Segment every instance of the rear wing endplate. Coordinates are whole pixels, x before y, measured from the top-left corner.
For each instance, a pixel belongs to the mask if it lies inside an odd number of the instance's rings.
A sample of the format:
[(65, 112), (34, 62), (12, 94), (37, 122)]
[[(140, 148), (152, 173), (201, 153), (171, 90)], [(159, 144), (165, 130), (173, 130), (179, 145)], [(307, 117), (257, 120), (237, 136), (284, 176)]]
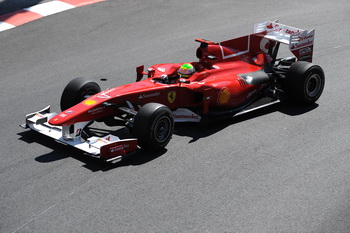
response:
[(276, 20), (274, 21), (268, 21), (261, 23), (256, 24), (254, 27), (254, 33), (259, 33), (263, 34), (266, 39), (277, 42), (289, 45), (290, 51), (299, 59), (297, 60), (307, 61), (311, 62), (313, 53), (314, 35), (315, 31), (314, 29), (310, 30), (305, 30), (281, 24)]

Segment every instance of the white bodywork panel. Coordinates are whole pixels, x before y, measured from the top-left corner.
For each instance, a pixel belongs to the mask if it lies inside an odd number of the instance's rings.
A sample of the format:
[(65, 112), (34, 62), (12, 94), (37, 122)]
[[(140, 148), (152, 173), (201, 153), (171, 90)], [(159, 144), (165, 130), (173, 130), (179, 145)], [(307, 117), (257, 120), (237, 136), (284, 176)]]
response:
[(174, 122), (200, 122), (202, 117), (197, 114), (188, 109), (183, 108), (179, 108), (172, 112), (174, 117)]
[(50, 105), (42, 110), (34, 113), (28, 114), (26, 117), (26, 124), (20, 126), (24, 128), (29, 128), (40, 133), (52, 138), (61, 143), (72, 146), (94, 156), (99, 157), (101, 147), (118, 141), (123, 141), (118, 137), (110, 134), (106, 136), (102, 137), (98, 137), (94, 136), (89, 138), (86, 140), (81, 137), (82, 132), (85, 126), (91, 122), (80, 122), (75, 124), (71, 126), (54, 126), (49, 124), (48, 121), (54, 116), (58, 113), (50, 113)]

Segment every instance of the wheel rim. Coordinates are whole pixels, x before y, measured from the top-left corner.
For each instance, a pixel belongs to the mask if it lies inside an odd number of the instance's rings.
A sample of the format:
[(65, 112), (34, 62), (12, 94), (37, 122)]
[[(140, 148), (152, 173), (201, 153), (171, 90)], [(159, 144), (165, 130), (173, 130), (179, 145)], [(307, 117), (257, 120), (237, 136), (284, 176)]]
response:
[(164, 116), (160, 117), (162, 118), (159, 118), (155, 126), (155, 135), (154, 135), (157, 142), (162, 143), (166, 141), (169, 137), (171, 133), (171, 121), (168, 117)]
[(318, 95), (322, 87), (322, 79), (320, 75), (316, 74), (312, 74), (308, 79), (308, 80), (306, 84), (306, 91), (308, 96), (310, 97), (314, 97)]

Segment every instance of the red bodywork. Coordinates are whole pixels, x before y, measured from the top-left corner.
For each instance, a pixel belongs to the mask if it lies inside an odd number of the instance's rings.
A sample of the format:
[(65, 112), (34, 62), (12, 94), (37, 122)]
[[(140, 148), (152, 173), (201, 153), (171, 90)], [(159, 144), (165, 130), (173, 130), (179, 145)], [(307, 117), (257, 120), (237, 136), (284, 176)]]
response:
[(184, 63), (171, 63), (154, 65), (148, 68), (148, 78), (144, 80), (106, 90), (88, 98), (76, 105), (52, 118), (49, 123), (53, 125), (71, 125), (77, 122), (89, 121), (104, 117), (118, 114), (118, 109), (109, 107), (102, 103), (107, 102), (113, 104), (125, 104), (127, 100), (134, 106), (141, 106), (150, 102), (155, 102), (163, 104), (167, 106), (172, 110), (179, 108), (195, 109), (206, 115), (210, 110), (223, 110), (237, 107), (243, 105), (256, 95), (269, 83), (269, 79), (265, 82), (254, 85), (247, 84), (239, 75), (254, 72), (263, 69), (264, 65), (273, 60), (267, 51), (272, 42), (263, 38), (265, 33), (259, 34), (254, 34), (218, 43), (197, 39), (201, 44), (197, 51), (198, 62), (191, 62), (196, 69), (196, 73), (188, 79), (177, 79), (172, 83), (166, 84), (159, 81), (162, 75), (166, 75), (170, 78), (177, 75), (177, 69)]

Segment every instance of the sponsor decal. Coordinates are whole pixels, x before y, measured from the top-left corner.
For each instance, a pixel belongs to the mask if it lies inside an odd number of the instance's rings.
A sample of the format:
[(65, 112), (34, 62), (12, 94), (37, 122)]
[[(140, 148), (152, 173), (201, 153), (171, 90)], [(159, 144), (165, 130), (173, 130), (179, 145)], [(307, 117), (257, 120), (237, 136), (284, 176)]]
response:
[(267, 53), (270, 47), (270, 41), (268, 39), (264, 38), (260, 41), (260, 48), (263, 52)]
[(275, 32), (280, 32), (282, 29), (279, 24), (275, 24), (271, 23), (270, 24), (266, 26), (268, 33)]
[(105, 137), (107, 138), (101, 138), (97, 140), (106, 144), (110, 143), (110, 137)]
[(100, 93), (99, 93), (97, 97), (99, 98), (106, 99), (111, 98), (111, 96), (109, 95), (107, 95), (116, 89), (114, 88), (107, 90)]
[(71, 110), (70, 110), (68, 111), (67, 111), (64, 113), (71, 114), (75, 112)]
[(177, 122), (200, 122), (201, 118), (201, 116), (200, 116), (188, 109), (180, 108), (175, 111), (171, 112), (173, 113), (174, 121)]
[(160, 95), (160, 92), (153, 92), (155, 93), (145, 94), (141, 94), (139, 97), (139, 99), (150, 98), (151, 97), (155, 97)]
[(303, 56), (302, 56), (298, 59), (301, 61), (307, 61), (311, 60), (311, 55), (305, 55)]
[(257, 90), (255, 90), (251, 91), (247, 96), (247, 100), (248, 99), (255, 94)]
[(276, 23), (270, 23), (270, 24), (266, 26), (266, 28), (269, 34), (270, 33), (279, 32), (283, 31), (283, 33), (291, 35), (298, 35), (302, 34), (303, 31), (300, 30), (296, 28), (291, 27), (287, 28), (288, 27), (284, 25), (280, 25)]
[(97, 102), (98, 101), (94, 100), (88, 99), (90, 100), (86, 100), (82, 103), (88, 106), (97, 104)]
[(300, 49), (299, 52), (300, 55), (310, 54), (312, 52), (312, 48), (310, 47), (305, 47), (307, 48)]
[(75, 136), (78, 137), (81, 135), (82, 129), (80, 128), (76, 130)]
[(198, 115), (193, 114), (193, 113), (188, 115), (186, 114), (178, 114), (174, 113), (173, 115), (175, 119), (192, 119), (199, 120), (200, 118), (200, 116)]
[[(269, 28), (267, 29), (273, 29), (274, 27), (272, 23), (271, 23), (265, 27)], [(280, 25), (276, 24), (275, 27), (278, 27)]]
[(112, 153), (126, 149), (130, 147), (130, 145), (128, 144), (122, 144), (124, 145), (120, 145), (115, 147), (110, 148), (110, 153)]
[(125, 155), (127, 151), (130, 146), (129, 144), (122, 144), (124, 145), (120, 145), (113, 147), (112, 146), (109, 150), (109, 155), (113, 157), (116, 156), (120, 155), (123, 156)]
[(296, 31), (294, 31), (290, 29), (286, 29), (286, 33), (289, 34), (294, 35), (299, 34), (303, 33), (302, 32), (298, 30)]
[(218, 103), (221, 104), (226, 104), (229, 100), (231, 96), (229, 89), (227, 87), (223, 87), (225, 88), (222, 88), (218, 96)]
[(88, 110), (88, 113), (92, 115), (99, 113), (103, 111), (104, 108), (105, 110), (105, 106), (101, 106), (90, 110)]
[(175, 101), (176, 97), (176, 91), (172, 91), (168, 92), (168, 99), (169, 103), (173, 103)]
[[(294, 51), (295, 50), (304, 48), (306, 49), (306, 50), (302, 52), (306, 52), (304, 53), (307, 54), (307, 49), (308, 49), (312, 50), (312, 47), (314, 39), (314, 32), (310, 32), (308, 35), (305, 31), (301, 36), (293, 36), (293, 39), (291, 40), (295, 41), (290, 45), (290, 50)], [(308, 48), (305, 48), (306, 46)]]
[(67, 114), (63, 113), (62, 112), (59, 116), (63, 118), (67, 116)]
[(300, 41), (304, 41), (309, 39), (313, 40), (314, 38), (314, 34), (310, 34), (312, 35), (309, 35), (302, 37), (299, 38)]
[(308, 40), (308, 41), (300, 43), (293, 44), (290, 49), (293, 50), (299, 49), (300, 48), (304, 48), (302, 47), (313, 45), (313, 40)]

